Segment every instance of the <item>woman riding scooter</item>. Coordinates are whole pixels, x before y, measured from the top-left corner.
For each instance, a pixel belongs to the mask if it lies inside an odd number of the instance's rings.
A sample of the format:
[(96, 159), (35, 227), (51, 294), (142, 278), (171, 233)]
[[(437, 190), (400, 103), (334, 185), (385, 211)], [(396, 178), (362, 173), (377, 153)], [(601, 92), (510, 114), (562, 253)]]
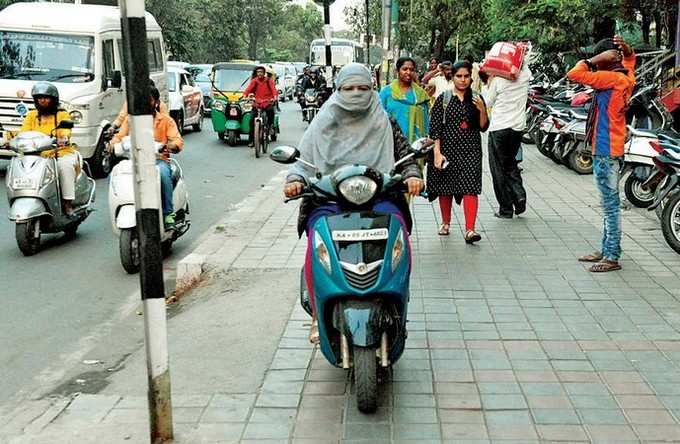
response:
[[(337, 79), (338, 91), (334, 93), (306, 131), (300, 143), (300, 159), (316, 166), (319, 174), (327, 174), (344, 165), (361, 164), (382, 172), (389, 172), (394, 168), (395, 162), (407, 155), (409, 151), (409, 144), (396, 122), (390, 120), (382, 107), (377, 93), (372, 90), (371, 74), (364, 65), (353, 63), (345, 66), (339, 73)], [(297, 229), (300, 235), (305, 231), (308, 238), (307, 254), (305, 264), (305, 278), (314, 315), (309, 340), (315, 344), (319, 339), (310, 263), (314, 224), (320, 217), (340, 213), (339, 206), (332, 204), (317, 206), (312, 199), (305, 198), (301, 203)], [(298, 160), (290, 170), (284, 190), (286, 197), (291, 198), (301, 195), (309, 177), (314, 177), (315, 172)], [(403, 194), (395, 192), (391, 199), (375, 202), (374, 211), (398, 215), (406, 229), (410, 233), (411, 221), (409, 209)], [(410, 158), (397, 167), (411, 195), (417, 195), (423, 190), (423, 182), (416, 161)]]
[[(156, 87), (151, 86), (149, 99), (153, 110), (154, 140), (165, 145), (164, 150), (158, 154), (158, 159), (156, 163), (160, 173), (162, 209), (166, 229), (172, 228), (175, 223), (175, 217), (173, 205), (173, 195), (172, 174), (169, 162), (170, 153), (176, 153), (180, 152), (183, 146), (183, 140), (173, 119), (160, 111), (160, 92)], [(129, 116), (126, 116), (118, 132), (111, 141), (111, 145), (121, 142), (123, 138), (129, 134)]]
[(71, 134), (71, 129), (60, 129), (55, 132), (56, 127), (61, 121), (70, 119), (69, 113), (59, 107), (59, 93), (57, 88), (49, 82), (39, 82), (34, 85), (31, 92), (35, 105), (35, 110), (29, 111), (25, 117), (20, 131), (38, 131), (50, 136), (55, 135), (57, 139), (58, 149), (43, 152), (42, 157), (57, 157), (57, 162), (61, 195), (64, 214), (70, 218), (74, 218), (73, 203), (75, 196), (75, 185), (80, 166), (75, 148), (69, 142)]

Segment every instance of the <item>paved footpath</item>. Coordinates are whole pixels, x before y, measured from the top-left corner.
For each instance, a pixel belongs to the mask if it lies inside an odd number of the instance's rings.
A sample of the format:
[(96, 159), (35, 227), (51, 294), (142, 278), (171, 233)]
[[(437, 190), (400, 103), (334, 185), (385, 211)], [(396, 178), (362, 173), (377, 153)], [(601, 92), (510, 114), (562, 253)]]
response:
[[(206, 281), (182, 299), (183, 308), (169, 320), (177, 443), (409, 443), (680, 442), (680, 257), (665, 244), (655, 217), (638, 210), (623, 211), (623, 272), (592, 275), (575, 258), (598, 248), (601, 220), (592, 176), (580, 176), (541, 157), (530, 146), (524, 164), (530, 206), (524, 217), (501, 221), (493, 217), (493, 193), (486, 168), (478, 227), (484, 238), (477, 246), (466, 246), (455, 224), (450, 237), (436, 236), (438, 209), (422, 199), (415, 201), (414, 260), (407, 349), (380, 396), (380, 407), (373, 416), (358, 413), (348, 373), (331, 367), (306, 341), (309, 319), (297, 304), (298, 271), (302, 262), (304, 243), (295, 237), (296, 206), (281, 203), (281, 175), (224, 218), (196, 253), (206, 258)], [(143, 350), (133, 355), (100, 393), (58, 398), (44, 398), (19, 408), (0, 423), (0, 443), (148, 443)], [(233, 332), (234, 310), (271, 310), (276, 306), (286, 311), (279, 325), (256, 325)], [(246, 352), (237, 358), (232, 349), (247, 350), (260, 333), (275, 336), (274, 346), (255, 347), (271, 363), (264, 367), (252, 366)], [(241, 295), (271, 295), (271, 305), (245, 302)], [(462, 211), (456, 207), (457, 223), (462, 223)]]

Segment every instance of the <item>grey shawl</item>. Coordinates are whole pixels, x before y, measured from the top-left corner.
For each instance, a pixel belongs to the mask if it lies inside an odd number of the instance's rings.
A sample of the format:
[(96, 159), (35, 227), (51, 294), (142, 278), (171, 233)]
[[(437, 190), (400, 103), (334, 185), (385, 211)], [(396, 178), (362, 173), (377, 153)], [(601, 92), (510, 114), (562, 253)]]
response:
[[(392, 127), (388, 117), (382, 106), (378, 95), (372, 88), (371, 74), (365, 66), (357, 63), (347, 65), (340, 70), (336, 82), (337, 90), (323, 106), (304, 134), (299, 145), (302, 159), (315, 165), (322, 174), (327, 174), (344, 165), (359, 164), (368, 166), (382, 172), (388, 172), (394, 167), (394, 144)], [(297, 161), (291, 168), (288, 174), (306, 178), (315, 173), (309, 168)], [(364, 85), (370, 87), (369, 91), (341, 91), (344, 85)]]

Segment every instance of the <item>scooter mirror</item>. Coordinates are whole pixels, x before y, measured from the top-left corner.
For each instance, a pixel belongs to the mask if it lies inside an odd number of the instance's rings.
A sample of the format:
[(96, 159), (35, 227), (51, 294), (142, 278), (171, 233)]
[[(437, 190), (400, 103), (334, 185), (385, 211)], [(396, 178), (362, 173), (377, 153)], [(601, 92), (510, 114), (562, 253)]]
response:
[(300, 155), (300, 153), (298, 149), (293, 146), (279, 146), (271, 151), (270, 158), (276, 162), (284, 164), (290, 164), (296, 162)]

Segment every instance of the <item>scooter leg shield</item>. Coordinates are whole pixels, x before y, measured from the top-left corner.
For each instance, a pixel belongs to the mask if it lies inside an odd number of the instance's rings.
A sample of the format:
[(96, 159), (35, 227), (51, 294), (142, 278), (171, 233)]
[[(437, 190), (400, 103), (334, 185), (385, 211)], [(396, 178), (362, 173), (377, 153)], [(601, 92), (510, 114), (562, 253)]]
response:
[(12, 221), (21, 222), (41, 216), (49, 214), (43, 201), (39, 199), (31, 197), (24, 197), (22, 198), (18, 198), (13, 201), (9, 210), (9, 219)]
[(131, 228), (136, 226), (136, 218), (135, 209), (134, 205), (123, 205), (119, 210), (116, 217), (116, 226), (120, 229), (126, 229)]
[(368, 301), (350, 300), (339, 303), (336, 309), (334, 320), (335, 327), (344, 333), (350, 344), (362, 347), (376, 347), (380, 345), (381, 335), (385, 328), (383, 322), (385, 311), (381, 303), (377, 301)]

